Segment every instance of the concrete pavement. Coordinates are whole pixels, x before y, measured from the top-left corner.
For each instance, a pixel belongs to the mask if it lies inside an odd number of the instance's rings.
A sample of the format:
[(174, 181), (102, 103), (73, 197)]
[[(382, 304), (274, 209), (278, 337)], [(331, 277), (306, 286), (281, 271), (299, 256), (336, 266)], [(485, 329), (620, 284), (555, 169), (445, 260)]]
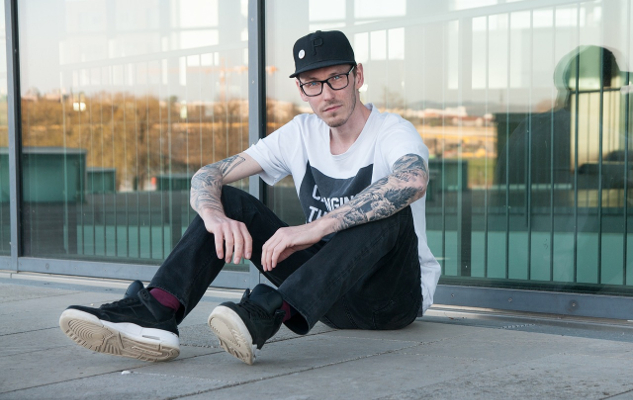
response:
[(335, 399), (633, 399), (633, 323), (626, 321), (575, 319), (553, 316), (502, 313), (489, 310), (463, 309), (435, 306), (405, 330), (381, 332), (334, 330), (320, 324), (307, 336), (296, 336), (285, 328), (262, 349), (253, 367), (244, 364), (222, 351), (206, 324), (207, 317), (215, 305), (227, 299), (239, 299), (242, 291), (210, 289), (198, 306), (180, 327), (181, 355), (175, 360), (165, 363), (150, 363), (94, 353), (74, 344), (58, 329), (59, 314), (70, 304), (97, 305), (121, 298), (129, 282), (61, 277), (0, 272), (0, 399)]

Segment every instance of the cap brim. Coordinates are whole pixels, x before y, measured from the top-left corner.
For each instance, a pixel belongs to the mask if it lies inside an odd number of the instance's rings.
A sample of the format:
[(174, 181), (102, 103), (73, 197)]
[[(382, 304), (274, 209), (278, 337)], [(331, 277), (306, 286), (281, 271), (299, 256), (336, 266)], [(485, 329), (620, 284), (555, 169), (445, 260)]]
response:
[(294, 78), (304, 72), (317, 69), (331, 66), (342, 65), (347, 64), (356, 66), (358, 64), (354, 61), (346, 60), (326, 60), (328, 61), (323, 61), (308, 65), (300, 69), (295, 71), (292, 75), (288, 76), (291, 78)]

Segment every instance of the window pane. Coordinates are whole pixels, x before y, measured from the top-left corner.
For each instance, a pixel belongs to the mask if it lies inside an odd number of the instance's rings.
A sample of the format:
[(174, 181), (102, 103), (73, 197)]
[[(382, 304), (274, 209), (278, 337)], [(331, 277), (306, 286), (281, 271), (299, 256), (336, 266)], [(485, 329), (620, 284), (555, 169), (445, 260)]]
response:
[[(317, 2), (289, 7), (287, 0), (267, 1), (267, 62), (273, 72), (268, 78), (268, 127), (271, 132), (300, 112), (311, 112), (287, 77), (294, 69), (290, 50), (296, 40), (312, 29), (338, 27), (347, 34), (365, 71), (365, 85), (361, 90), (362, 99), (384, 111), (398, 113), (413, 123), (430, 150), (430, 180), (426, 198), (428, 244), (443, 267), (444, 282), (600, 292), (627, 293), (633, 280), (633, 258), (625, 252), (631, 245), (632, 221), (628, 212), (633, 186), (633, 154), (629, 138), (631, 133), (633, 44), (631, 38), (632, 3), (628, 0), (584, 1), (570, 5), (546, 6), (538, 1), (506, 2), (493, 1), (401, 2), (388, 11), (373, 12), (372, 1), (345, 0), (345, 21), (338, 17), (327, 20), (327, 8)], [(275, 210), (292, 223), (301, 223), (305, 219), (297, 205), (290, 180), (272, 189)]]
[[(23, 217), (25, 254), (29, 256), (95, 259), (156, 263), (165, 258), (195, 214), (189, 205), (190, 179), (198, 168), (242, 151), (248, 146), (247, 43), (242, 36), (248, 24), (241, 3), (232, 0), (116, 1), (94, 0), (61, 0), (57, 1), (20, 1), (20, 23), (22, 90), (24, 208)], [(247, 191), (247, 180), (234, 184)]]

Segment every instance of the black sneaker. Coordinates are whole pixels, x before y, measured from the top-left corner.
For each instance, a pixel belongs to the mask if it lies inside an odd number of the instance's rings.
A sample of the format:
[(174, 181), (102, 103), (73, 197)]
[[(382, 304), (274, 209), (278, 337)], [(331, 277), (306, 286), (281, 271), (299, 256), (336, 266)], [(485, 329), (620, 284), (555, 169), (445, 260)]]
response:
[(111, 303), (105, 304), (98, 308), (93, 308), (74, 305), (69, 307), (61, 314), (59, 322), (62, 331), (71, 339), (81, 346), (97, 352), (128, 357), (148, 361), (164, 361), (176, 358), (179, 354), (179, 344), (178, 331), (173, 310), (160, 304), (146, 289), (141, 289), (136, 295)]
[(281, 310), (283, 299), (277, 290), (263, 284), (259, 284), (251, 291), (247, 289), (239, 303), (225, 302), (216, 307), (210, 315), (208, 321), (209, 326), (218, 338), (223, 349), (240, 360), (250, 365), (254, 360), (254, 348), (261, 349), (265, 342), (279, 330), (286, 312)]
[(128, 287), (124, 295), (124, 299), (125, 298), (135, 297), (140, 290), (144, 289), (144, 284), (139, 280), (134, 280)]

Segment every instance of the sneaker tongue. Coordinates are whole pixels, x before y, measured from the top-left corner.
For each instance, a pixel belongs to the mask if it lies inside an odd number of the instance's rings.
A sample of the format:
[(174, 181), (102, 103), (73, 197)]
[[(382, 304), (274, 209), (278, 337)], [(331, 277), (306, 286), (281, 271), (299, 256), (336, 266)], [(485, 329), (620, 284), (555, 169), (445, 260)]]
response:
[(283, 299), (278, 291), (268, 286), (260, 284), (254, 288), (250, 294), (250, 301), (265, 309), (268, 313), (273, 314), (277, 310), (281, 308), (283, 303)]
[(174, 310), (161, 304), (151, 295), (147, 289), (141, 289), (137, 294), (139, 301), (144, 304), (148, 311), (158, 320), (163, 320), (172, 316), (175, 312)]

